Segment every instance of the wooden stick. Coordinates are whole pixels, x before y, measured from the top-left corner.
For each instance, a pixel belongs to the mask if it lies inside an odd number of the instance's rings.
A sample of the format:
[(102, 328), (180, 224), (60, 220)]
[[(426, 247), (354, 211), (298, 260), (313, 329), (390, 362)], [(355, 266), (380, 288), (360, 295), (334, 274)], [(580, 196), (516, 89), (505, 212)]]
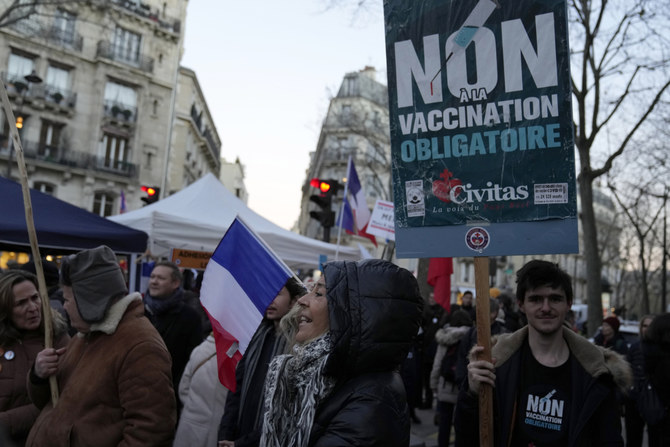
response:
[[(22, 145), (18, 131), (15, 124), (15, 118), (4, 82), (0, 82), (0, 93), (3, 109), (9, 125), (9, 129), (15, 150), (17, 163), (20, 173), (27, 229), (28, 233), (34, 262), (42, 308), (42, 316), (44, 324), (45, 348), (53, 348), (53, 334), (51, 309), (44, 275), (42, 261), (39, 250), (33, 216), (32, 206)], [(56, 376), (52, 375), (49, 380), (52, 402), (54, 407), (56, 406), (59, 394)], [(10, 158), (6, 163), (11, 163)]]
[[(485, 349), (478, 358), (484, 360), (491, 361), (491, 331), (490, 308), (489, 301), (490, 297), (489, 276), (489, 257), (474, 257), (475, 279), (475, 287), (477, 300), (476, 305), (476, 318), (477, 344)], [(479, 425), (480, 447), (493, 447), (493, 390), (491, 386), (487, 384), (481, 384), (479, 392)]]

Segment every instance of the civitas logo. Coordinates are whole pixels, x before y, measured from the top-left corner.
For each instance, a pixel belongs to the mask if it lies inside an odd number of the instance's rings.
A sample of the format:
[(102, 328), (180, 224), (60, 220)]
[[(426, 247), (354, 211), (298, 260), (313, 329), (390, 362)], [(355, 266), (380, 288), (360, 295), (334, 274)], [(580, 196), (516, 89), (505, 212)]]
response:
[(436, 185), (440, 180), (433, 182), (433, 192), (435, 196), (442, 201), (447, 202), (452, 202), (458, 204), (486, 202), (500, 202), (526, 200), (529, 196), (528, 185), (510, 186), (503, 186), (489, 182), (486, 183), (486, 188), (477, 189), (473, 188), (471, 183), (461, 184), (461, 181), (453, 178), (447, 186), (440, 186), (436, 189)]
[(447, 203), (449, 203), (454, 200), (451, 196), (453, 190), (457, 187), (462, 185), (462, 181), (453, 177), (453, 173), (447, 169), (443, 169), (445, 170), (440, 174), (440, 180), (433, 181), (432, 186), (432, 190), (434, 195), (440, 200)]

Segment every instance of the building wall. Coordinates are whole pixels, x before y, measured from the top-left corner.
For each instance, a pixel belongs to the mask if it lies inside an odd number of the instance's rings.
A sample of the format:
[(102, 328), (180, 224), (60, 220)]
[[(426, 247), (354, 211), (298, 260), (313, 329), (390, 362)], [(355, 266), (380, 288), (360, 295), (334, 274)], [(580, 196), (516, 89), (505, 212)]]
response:
[[(177, 191), (208, 172), (219, 173), (220, 141), (193, 71), (178, 68), (182, 53), (187, 0), (102, 1), (95, 0), (75, 6), (66, 2), (60, 9), (42, 9), (45, 13), (0, 29), (0, 66), (15, 113), (26, 116), (21, 134), (31, 187), (47, 185), (46, 192), (88, 210), (106, 215), (120, 212), (122, 192), (128, 211), (143, 206), (141, 184), (162, 188), (165, 178), (165, 193)], [(26, 83), (16, 69), (16, 57), (32, 61), (32, 67), (43, 82), (19, 91), (16, 84)], [(183, 117), (189, 115), (191, 104), (198, 104), (203, 113), (200, 119), (202, 129), (209, 128), (209, 141)], [(0, 173), (5, 176), (10, 151), (8, 147), (8, 128), (4, 125), (0, 142)], [(186, 163), (186, 144), (192, 146), (198, 169), (193, 172)], [(49, 133), (47, 121), (54, 123), (58, 131)], [(18, 169), (13, 164), (11, 176), (18, 179)], [(123, 149), (110, 143), (124, 140)], [(177, 84), (180, 95), (172, 98)], [(166, 152), (169, 169), (166, 179)], [(55, 93), (63, 96), (58, 102)], [(3, 124), (7, 121), (2, 112)]]
[(247, 205), (249, 196), (244, 180), (245, 176), (245, 168), (240, 161), (238, 157), (234, 162), (229, 162), (224, 159), (221, 160), (221, 173), (219, 179), (227, 189), (243, 202)]
[[(328, 111), (323, 123), (316, 149), (311, 155), (310, 164), (306, 171), (306, 176), (302, 191), (301, 211), (297, 225), (299, 233), (316, 239), (321, 239), (321, 224), (309, 216), (310, 211), (319, 209), (317, 205), (309, 201), (309, 197), (318, 191), (309, 185), (312, 178), (333, 179), (345, 184), (348, 156), (352, 156), (361, 183), (367, 195), (368, 206), (371, 210), (377, 198), (390, 201), (390, 143), (387, 87), (376, 81), (376, 70), (371, 67), (366, 67), (362, 70), (346, 74), (337, 95), (331, 99)], [(374, 254), (375, 248), (368, 239), (348, 235), (342, 231), (341, 244), (355, 246), (360, 243)], [(337, 211), (336, 222), (338, 221), (341, 207), (343, 191), (333, 200), (333, 209)], [(331, 229), (331, 242), (337, 242), (337, 226)]]

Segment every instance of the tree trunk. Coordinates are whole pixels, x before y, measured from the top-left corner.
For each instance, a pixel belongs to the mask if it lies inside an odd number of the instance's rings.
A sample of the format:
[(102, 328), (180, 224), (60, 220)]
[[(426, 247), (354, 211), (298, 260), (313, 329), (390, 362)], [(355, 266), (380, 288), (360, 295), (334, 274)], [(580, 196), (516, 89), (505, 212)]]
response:
[(644, 256), (645, 256), (645, 248), (644, 239), (640, 237), (640, 259), (642, 274), (642, 301), (641, 305), (642, 309), (642, 315), (648, 315), (650, 310), (648, 283), (648, 270)]
[(588, 313), (587, 326), (587, 336), (593, 336), (602, 323), (602, 307), (601, 260), (599, 254), (596, 223), (593, 202), (593, 194), (592, 177), (583, 171), (578, 177), (579, 185), (579, 192), (581, 204), (582, 237), (584, 257), (586, 262), (587, 296)]

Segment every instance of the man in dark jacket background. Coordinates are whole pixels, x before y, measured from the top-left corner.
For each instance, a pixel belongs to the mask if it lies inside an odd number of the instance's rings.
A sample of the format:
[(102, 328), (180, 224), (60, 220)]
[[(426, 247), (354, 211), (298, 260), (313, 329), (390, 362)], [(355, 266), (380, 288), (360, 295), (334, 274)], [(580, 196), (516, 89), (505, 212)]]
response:
[[(183, 289), (181, 287), (182, 277), (178, 267), (174, 263), (162, 261), (155, 264), (150, 277), (148, 291), (144, 297), (146, 315), (162, 337), (172, 358), (172, 374), (174, 391), (178, 390), (181, 377), (193, 349), (202, 342), (202, 325), (199, 314), (185, 302)], [(176, 394), (177, 401), (181, 409), (177, 392)]]

